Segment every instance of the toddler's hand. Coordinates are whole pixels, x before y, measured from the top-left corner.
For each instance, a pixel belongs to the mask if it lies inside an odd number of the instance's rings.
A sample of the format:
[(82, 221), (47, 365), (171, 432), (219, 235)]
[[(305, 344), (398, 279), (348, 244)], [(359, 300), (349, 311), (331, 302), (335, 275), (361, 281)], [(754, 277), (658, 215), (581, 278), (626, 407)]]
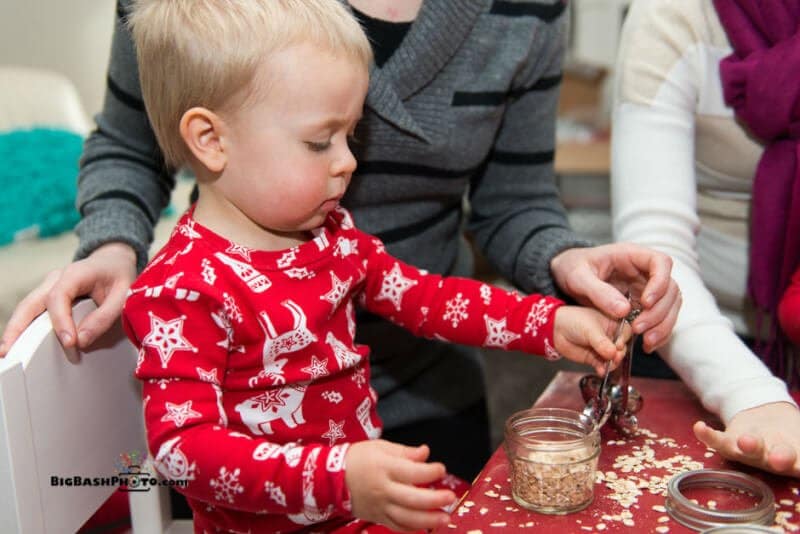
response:
[(417, 487), (434, 482), (446, 475), (445, 467), (440, 463), (425, 463), (429, 453), (428, 446), (410, 447), (381, 440), (368, 440), (351, 445), (346, 455), (346, 483), (351, 495), (352, 512), (358, 518), (385, 525), (395, 530), (431, 529), (448, 524), (448, 514), (438, 509), (455, 503), (456, 496), (452, 491)]
[(618, 320), (608, 318), (596, 310), (584, 307), (572, 306), (562, 306), (556, 312), (554, 334), (555, 349), (563, 356), (572, 361), (593, 366), (598, 374), (602, 376), (605, 371), (605, 361), (612, 360), (616, 366), (624, 357), (626, 344), (631, 335), (630, 325), (626, 324), (620, 337), (615, 344), (612, 340), (618, 325)]

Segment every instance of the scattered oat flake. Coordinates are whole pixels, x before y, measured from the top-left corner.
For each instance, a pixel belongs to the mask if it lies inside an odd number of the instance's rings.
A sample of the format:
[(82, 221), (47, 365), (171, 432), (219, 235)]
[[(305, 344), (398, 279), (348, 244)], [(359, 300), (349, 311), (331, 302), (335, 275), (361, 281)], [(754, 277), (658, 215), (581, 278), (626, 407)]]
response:
[(470, 508), (476, 504), (472, 501), (465, 501), (463, 504), (465, 507)]
[(475, 529), (467, 532), (467, 534), (483, 534), (481, 529)]
[(586, 526), (580, 526), (581, 530), (592, 531), (592, 527)]
[(668, 522), (671, 519), (667, 516), (662, 516), (657, 519), (657, 522), (662, 523)]
[(500, 521), (498, 522), (494, 522), (490, 524), (491, 527), (500, 528), (508, 526), (506, 525), (508, 524), (504, 521)]
[(709, 458), (713, 456), (715, 454), (712, 452), (708, 452), (704, 453), (704, 455), (705, 458)]
[(480, 515), (486, 515), (488, 512), (489, 511), (488, 508), (482, 507), (479, 511)]
[(485, 492), (484, 495), (495, 498), (499, 496), (499, 494), (492, 490), (489, 490)]
[(594, 527), (598, 530), (604, 530), (606, 529), (606, 525), (603, 523), (599, 523)]
[(500, 501), (506, 501), (511, 500), (511, 497), (507, 495), (501, 495), (499, 498)]
[(654, 510), (662, 513), (666, 512), (666, 508), (662, 505), (653, 505), (652, 508)]
[(668, 526), (662, 525), (657, 527), (656, 527), (655, 531), (660, 534), (662, 534), (666, 533), (670, 531), (670, 529)]
[(792, 506), (796, 503), (790, 499), (782, 499), (778, 502), (782, 505), (787, 506)]
[(450, 523), (448, 524), (448, 528), (454, 529), (457, 528), (457, 525)]

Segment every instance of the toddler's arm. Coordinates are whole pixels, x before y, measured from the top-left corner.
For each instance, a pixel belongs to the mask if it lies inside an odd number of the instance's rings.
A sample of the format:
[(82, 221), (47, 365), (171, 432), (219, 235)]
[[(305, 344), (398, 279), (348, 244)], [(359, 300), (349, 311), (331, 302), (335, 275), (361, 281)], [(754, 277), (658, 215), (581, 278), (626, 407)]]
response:
[(623, 351), (610, 340), (617, 322), (587, 308), (564, 307), (561, 300), (536, 294), (525, 297), (476, 280), (457, 277), (444, 277), (424, 272), (387, 254), (376, 237), (363, 247), (373, 247), (368, 255), (366, 281), (361, 303), (370, 311), (382, 316), (420, 336), (480, 347), (522, 351), (554, 359), (563, 356), (580, 363), (590, 364), (602, 371), (601, 360), (621, 359)]

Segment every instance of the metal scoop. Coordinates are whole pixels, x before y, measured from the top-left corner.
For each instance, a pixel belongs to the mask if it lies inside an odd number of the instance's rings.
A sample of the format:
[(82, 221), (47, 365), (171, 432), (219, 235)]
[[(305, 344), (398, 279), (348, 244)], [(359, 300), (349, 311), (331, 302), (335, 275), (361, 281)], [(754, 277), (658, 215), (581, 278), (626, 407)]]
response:
[[(611, 361), (606, 363), (605, 372), (602, 378), (594, 374), (582, 377), (580, 384), (582, 396), (587, 403), (582, 413), (585, 417), (594, 422), (595, 428), (600, 428), (613, 416), (612, 423), (623, 435), (633, 435), (638, 428), (638, 422), (634, 413), (640, 410), (642, 403), (641, 395), (629, 385), (630, 372), (635, 336), (632, 336), (627, 345), (626, 354), (621, 364), (614, 372), (610, 372)], [(614, 337), (614, 343), (618, 341), (623, 332), (625, 323), (631, 324), (642, 311), (638, 306), (633, 306), (631, 312), (625, 317), (619, 320), (618, 326)], [(609, 387), (609, 377), (613, 383)]]

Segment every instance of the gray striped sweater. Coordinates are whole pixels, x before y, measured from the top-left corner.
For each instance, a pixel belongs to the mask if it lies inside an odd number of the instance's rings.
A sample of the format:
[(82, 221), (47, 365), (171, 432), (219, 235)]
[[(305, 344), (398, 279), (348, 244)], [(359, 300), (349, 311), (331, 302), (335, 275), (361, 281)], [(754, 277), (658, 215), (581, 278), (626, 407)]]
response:
[[(431, 272), (470, 276), (472, 259), (461, 233), (465, 228), (498, 272), (526, 292), (555, 293), (548, 263), (557, 253), (571, 247), (588, 245), (570, 230), (553, 179), (554, 128), (568, 16), (563, 0), (425, 0), (418, 16), (398, 49), (381, 68), (373, 68), (364, 117), (355, 136), (362, 141), (355, 149), (359, 165), (343, 203), (352, 212), (359, 227), (382, 238), (391, 254)], [(175, 181), (172, 173), (165, 168), (142, 103), (134, 48), (123, 19), (132, 0), (119, 0), (104, 106), (96, 121), (98, 127), (86, 141), (79, 180), (78, 207), (83, 218), (76, 229), (80, 239), (77, 258), (84, 257), (103, 243), (122, 240), (135, 248), (142, 269), (158, 216), (168, 202)], [(416, 339), (400, 329), (375, 318), (361, 316), (358, 340), (372, 346), (373, 384), (380, 396), (379, 411), (387, 427), (455, 413), (483, 397), (484, 389), (479, 356), (473, 349)]]

